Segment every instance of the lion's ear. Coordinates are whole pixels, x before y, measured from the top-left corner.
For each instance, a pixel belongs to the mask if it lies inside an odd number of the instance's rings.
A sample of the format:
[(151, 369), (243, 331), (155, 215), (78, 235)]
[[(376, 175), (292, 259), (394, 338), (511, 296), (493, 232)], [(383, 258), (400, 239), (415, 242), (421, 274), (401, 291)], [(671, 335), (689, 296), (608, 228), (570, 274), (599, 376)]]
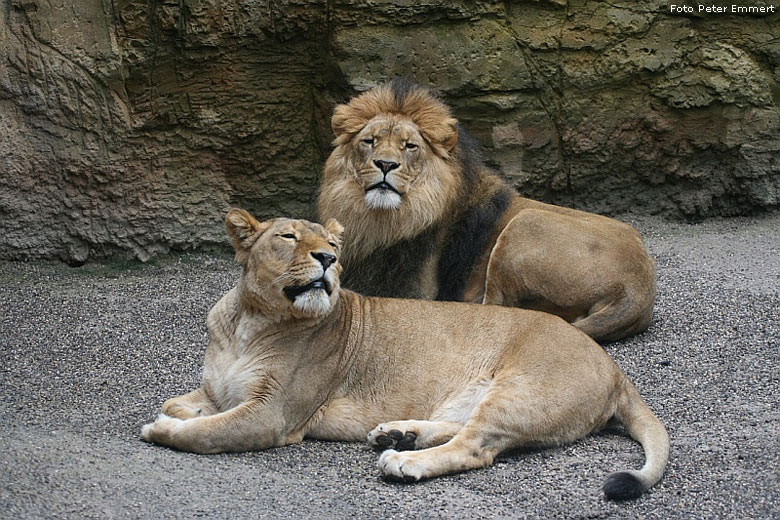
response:
[(225, 223), (227, 232), (231, 240), (236, 253), (236, 259), (240, 264), (245, 265), (246, 261), (247, 252), (263, 232), (270, 227), (271, 221), (259, 222), (250, 214), (246, 211), (241, 209), (231, 209), (226, 216)]
[(344, 228), (335, 218), (330, 218), (325, 222), (324, 226), (327, 231), (336, 237), (339, 242), (341, 242)]
[(450, 119), (447, 123), (447, 125), (449, 132), (445, 133), (445, 137), (441, 145), (450, 153), (457, 143), (458, 139), (458, 124), (456, 119)]
[(336, 139), (345, 134), (351, 135), (360, 131), (366, 123), (365, 119), (359, 116), (356, 110), (352, 107), (346, 104), (342, 104), (335, 107), (331, 121), (332, 130)]
[(421, 132), (429, 144), (434, 147), (440, 155), (445, 156), (451, 152), (458, 142), (458, 123), (456, 119), (448, 116), (444, 121), (436, 121), (430, 124), (424, 124), (424, 122), (419, 125)]

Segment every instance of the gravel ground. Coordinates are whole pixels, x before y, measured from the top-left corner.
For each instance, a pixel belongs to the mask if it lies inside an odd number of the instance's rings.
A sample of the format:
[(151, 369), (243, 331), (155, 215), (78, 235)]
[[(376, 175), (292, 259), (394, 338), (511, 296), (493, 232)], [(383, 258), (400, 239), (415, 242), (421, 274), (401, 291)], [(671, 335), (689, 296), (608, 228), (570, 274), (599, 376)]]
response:
[(767, 518), (780, 516), (780, 412), (778, 408), (780, 357), (780, 213), (753, 219), (714, 220), (695, 225), (652, 219), (628, 220), (642, 231), (658, 265), (658, 297), (654, 323), (646, 333), (606, 347), (668, 428), (672, 439), (672, 456), (663, 481), (637, 501), (618, 504), (604, 501), (599, 488), (609, 472), (642, 465), (641, 448), (619, 431), (603, 432), (562, 448), (508, 453), (490, 468), (409, 485), (383, 482), (375, 467), (377, 455), (361, 444), (313, 442), (263, 452), (208, 456), (180, 453), (139, 441), (140, 426), (154, 418), (163, 400), (196, 388), (206, 341), (205, 316), (211, 305), (234, 284), (239, 272), (228, 256), (187, 255), (152, 264), (90, 265), (75, 269), (57, 264), (0, 263), (0, 513), (6, 518), (192, 518), (342, 518), (518, 517)]

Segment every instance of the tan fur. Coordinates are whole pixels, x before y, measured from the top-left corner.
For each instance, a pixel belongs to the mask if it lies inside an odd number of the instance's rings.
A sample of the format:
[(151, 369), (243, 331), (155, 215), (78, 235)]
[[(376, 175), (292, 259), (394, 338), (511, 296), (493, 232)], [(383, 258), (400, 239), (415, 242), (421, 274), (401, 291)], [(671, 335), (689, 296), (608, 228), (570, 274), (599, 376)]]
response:
[[(418, 451), (385, 450), (378, 461), (381, 473), (390, 478), (416, 480), (490, 465), (499, 452), (522, 446), (550, 446), (572, 441), (604, 426), (611, 419), (620, 420), (644, 448), (648, 459), (643, 469), (633, 473), (645, 490), (661, 478), (668, 456), (667, 432), (642, 401), (633, 386), (597, 343), (558, 317), (540, 312), (496, 306), (365, 297), (339, 288), (337, 262), (323, 270), (313, 254), (339, 254), (341, 227), (333, 220), (324, 226), (284, 218), (258, 224), (247, 212), (233, 211), (227, 216), (227, 227), (244, 270), (239, 283), (214, 306), (208, 316), (209, 339), (201, 389), (165, 402), (158, 420), (142, 427), (142, 439), (182, 450), (203, 453), (256, 450), (298, 442), (305, 437), (346, 441), (367, 440), (373, 446), (414, 448)], [(325, 275), (333, 290), (318, 311), (302, 314), (284, 292), (291, 286), (302, 286)], [(295, 241), (283, 237), (294, 233)]]
[[(464, 158), (469, 152), (457, 153), (458, 128), (448, 108), (426, 90), (414, 87), (402, 103), (394, 97), (391, 86), (384, 85), (363, 94), (335, 108), (332, 120), (335, 148), (326, 162), (318, 204), (320, 218), (336, 218), (346, 226), (345, 248), (342, 259), (347, 280), (369, 256), (435, 227), (441, 230), (435, 237), (438, 252), (459, 231), (457, 221), (466, 210), (488, 206), (492, 195), (507, 185), (479, 162), (471, 180), (465, 178)], [(630, 226), (609, 218), (528, 200), (512, 194), (509, 206), (486, 234), (490, 236), (483, 247), (474, 253), (474, 268), (469, 272), (461, 300), (545, 310), (565, 318), (599, 341), (612, 341), (640, 332), (650, 325), (655, 297), (655, 268), (637, 232)], [(417, 290), (392, 296), (435, 298), (440, 287), (435, 266), (439, 259), (431, 257), (424, 266), (408, 265), (407, 276), (416, 276)], [(383, 175), (374, 160), (396, 161), (400, 166), (387, 175), (388, 182), (398, 187), (399, 196), (382, 208), (375, 203), (377, 190), (366, 191)], [(412, 152), (403, 148), (409, 139), (420, 146)], [(362, 140), (374, 136), (376, 143), (368, 149)], [(364, 284), (361, 290), (371, 292), (373, 288)]]

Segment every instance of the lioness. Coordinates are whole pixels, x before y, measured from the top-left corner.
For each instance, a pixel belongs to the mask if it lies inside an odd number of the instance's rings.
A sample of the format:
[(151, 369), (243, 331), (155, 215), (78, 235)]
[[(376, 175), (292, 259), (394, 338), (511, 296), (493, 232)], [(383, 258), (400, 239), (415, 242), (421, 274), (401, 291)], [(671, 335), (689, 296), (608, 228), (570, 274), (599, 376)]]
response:
[(322, 225), (282, 218), (260, 223), (243, 210), (230, 210), (225, 223), (243, 271), (239, 283), (214, 306), (208, 316), (209, 339), (201, 389), (166, 401), (156, 422), (142, 426), (142, 439), (197, 453), (256, 450), (300, 442), (305, 437), (345, 441), (367, 440), (372, 447), (389, 448), (379, 458), (380, 473), (390, 478), (417, 480), (490, 465), (499, 452), (521, 446), (557, 445), (580, 438), (614, 419), (624, 424), (630, 435), (641, 443), (647, 456), (644, 468), (611, 474), (603, 488), (609, 499), (636, 498), (661, 478), (669, 455), (668, 434), (621, 371), (592, 339), (556, 316), (535, 311), (460, 303), (366, 297), (340, 288), (338, 258), (343, 227), (333, 219)]
[(482, 302), (541, 310), (559, 315), (599, 341), (613, 341), (645, 330), (651, 322), (655, 295), (655, 267), (634, 228), (610, 218), (524, 199), (485, 166), (472, 139), (460, 127), (448, 108), (426, 89), (397, 80), (373, 89), (335, 108), (332, 118), (335, 147), (325, 165), (318, 205), (320, 219), (336, 218), (346, 226), (343, 286), (368, 295)]

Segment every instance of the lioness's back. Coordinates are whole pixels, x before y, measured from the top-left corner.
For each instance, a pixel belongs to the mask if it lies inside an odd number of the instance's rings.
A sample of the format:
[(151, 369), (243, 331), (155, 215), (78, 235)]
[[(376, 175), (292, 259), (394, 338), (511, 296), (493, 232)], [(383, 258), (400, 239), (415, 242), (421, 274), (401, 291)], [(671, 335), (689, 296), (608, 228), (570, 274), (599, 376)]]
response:
[[(497, 363), (510, 352), (513, 358), (537, 357), (543, 355), (547, 357), (572, 359), (590, 356), (595, 349), (603, 354), (601, 347), (585, 334), (573, 327), (560, 317), (546, 313), (517, 308), (456, 302), (446, 302), (359, 296), (343, 289), (345, 301), (360, 305), (365, 334), (377, 348), (396, 349), (412, 357), (427, 358), (433, 356), (463, 360), (470, 359), (483, 364), (490, 360)], [(426, 349), (420, 350), (418, 345), (426, 345)]]

